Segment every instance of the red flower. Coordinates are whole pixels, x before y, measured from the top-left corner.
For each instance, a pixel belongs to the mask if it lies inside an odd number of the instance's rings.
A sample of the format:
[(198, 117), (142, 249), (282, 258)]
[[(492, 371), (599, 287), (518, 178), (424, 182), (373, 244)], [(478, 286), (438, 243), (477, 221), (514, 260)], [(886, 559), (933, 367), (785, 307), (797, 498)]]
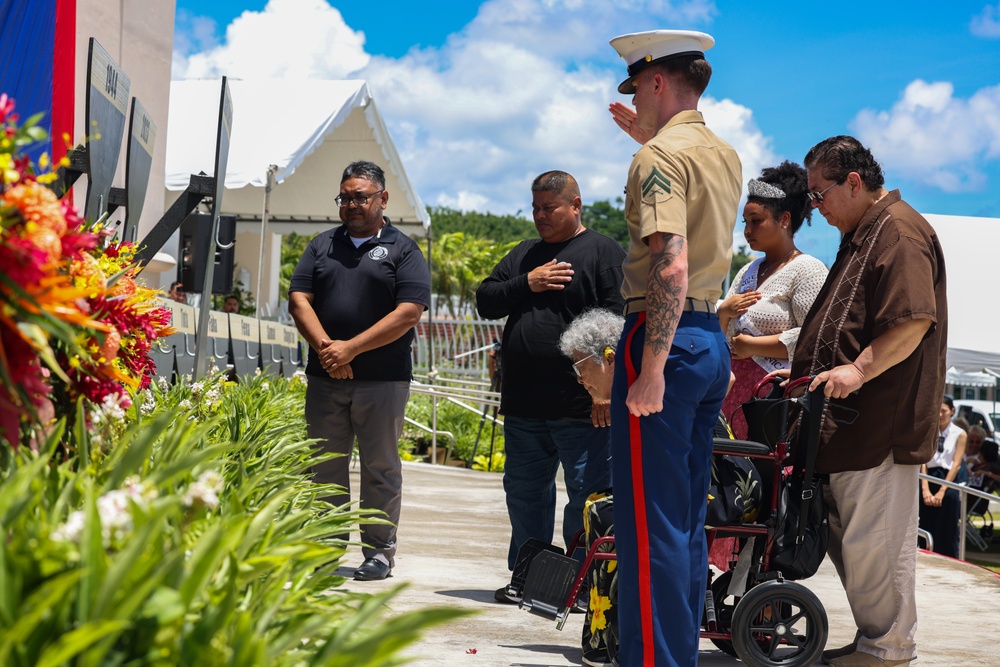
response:
[(0, 122), (6, 122), (9, 118), (12, 122), (16, 121), (16, 117), (12, 116), (15, 105), (13, 98), (8, 97), (7, 93), (0, 93)]

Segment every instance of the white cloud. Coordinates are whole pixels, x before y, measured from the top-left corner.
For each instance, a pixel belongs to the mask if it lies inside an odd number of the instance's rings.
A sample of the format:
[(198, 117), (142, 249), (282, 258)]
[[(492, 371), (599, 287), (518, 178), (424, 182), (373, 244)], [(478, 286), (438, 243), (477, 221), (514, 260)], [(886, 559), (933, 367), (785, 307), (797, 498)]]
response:
[(955, 98), (953, 85), (948, 82), (927, 83), (916, 79), (907, 86), (900, 100), (888, 111), (862, 110), (852, 122), (851, 127), (885, 167), (900, 175), (938, 188), (946, 192), (965, 192), (980, 190), (986, 184), (986, 176), (982, 169), (983, 164), (1000, 156), (1000, 85), (982, 88), (967, 99)]
[(364, 33), (350, 29), (344, 22), (340, 12), (323, 0), (270, 0), (261, 12), (245, 11), (227, 27), (223, 44), (191, 53), (181, 53), (182, 58), (174, 57), (174, 79), (207, 78), (227, 75), (236, 78), (343, 78), (366, 65), (371, 57), (364, 50)]
[[(245, 12), (227, 28), (225, 42), (199, 53), (186, 53), (185, 67), (175, 70), (175, 78), (227, 75), (239, 77), (296, 76), (319, 78), (359, 77), (367, 79), (412, 182), (427, 204), (505, 213), (530, 210), (530, 184), (535, 175), (550, 169), (564, 169), (579, 178), (585, 201), (621, 197), (628, 164), (638, 146), (614, 125), (606, 108), (611, 100), (629, 100), (614, 92), (625, 68), (607, 41), (617, 34), (663, 26), (706, 28), (716, 10), (709, 0), (487, 0), (474, 20), (437, 48), (413, 49), (401, 58), (374, 57), (364, 52), (364, 35), (348, 27), (339, 13), (323, 0), (271, 0), (262, 12)], [(745, 180), (778, 160), (770, 139), (759, 132), (750, 109), (731, 101), (705, 97), (701, 106), (711, 127), (736, 148), (743, 160)]]
[(995, 39), (1000, 38), (1000, 1), (996, 6), (990, 5), (985, 6), (979, 14), (973, 17), (970, 23), (970, 30), (973, 35), (989, 39)]

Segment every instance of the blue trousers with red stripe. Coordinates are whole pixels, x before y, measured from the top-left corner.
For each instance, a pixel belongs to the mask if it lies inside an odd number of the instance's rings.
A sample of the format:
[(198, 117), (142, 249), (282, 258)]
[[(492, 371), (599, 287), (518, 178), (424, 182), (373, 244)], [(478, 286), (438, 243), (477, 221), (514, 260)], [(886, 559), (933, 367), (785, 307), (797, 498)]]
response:
[(630, 416), (625, 403), (631, 374), (640, 371), (645, 332), (644, 313), (629, 315), (617, 350), (612, 398), (612, 464), (615, 504), (615, 538), (618, 563), (619, 661), (623, 667), (661, 667), (697, 664), (699, 636), (707, 578), (707, 547), (704, 525), (712, 457), (712, 429), (724, 398), (729, 379), (730, 357), (725, 338), (715, 314), (691, 312), (682, 314), (665, 369), (664, 409), (659, 413), (642, 418)]

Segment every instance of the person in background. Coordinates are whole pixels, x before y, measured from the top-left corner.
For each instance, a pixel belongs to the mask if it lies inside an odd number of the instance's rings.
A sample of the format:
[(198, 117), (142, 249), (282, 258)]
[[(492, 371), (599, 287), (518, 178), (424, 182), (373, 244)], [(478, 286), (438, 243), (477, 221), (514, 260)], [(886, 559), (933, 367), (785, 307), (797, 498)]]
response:
[(167, 294), (168, 298), (180, 303), (186, 303), (186, 294), (183, 289), (183, 284), (179, 282), (173, 282)]
[(239, 301), (237, 297), (233, 295), (228, 295), (224, 302), (223, 312), (227, 313), (231, 313), (238, 314), (240, 310), (240, 305)]
[(414, 327), (430, 304), (430, 271), (417, 244), (393, 226), (384, 214), (389, 198), (383, 170), (373, 162), (359, 161), (346, 166), (335, 201), (343, 224), (316, 236), (307, 247), (292, 276), (289, 289), (289, 312), (309, 347), (305, 412), (309, 437), (318, 439), (324, 452), (340, 454), (313, 467), (315, 479), (320, 483), (337, 485), (344, 490), (331, 501), (338, 505), (350, 501), (350, 465), (356, 437), (361, 471), (360, 508), (383, 511), (389, 523), (361, 525), (364, 561), (353, 573), (356, 580), (384, 580), (394, 568), (401, 503), (402, 469), (398, 448), (410, 388)]
[[(959, 491), (922, 479), (920, 483), (921, 493), (921, 504), (919, 512), (920, 526), (932, 534), (934, 552), (954, 558), (958, 558), (960, 533), (963, 525), (960, 509)], [(965, 481), (963, 464), (967, 435), (960, 427), (951, 422), (955, 412), (953, 398), (945, 395), (940, 406), (936, 449), (930, 461), (921, 467), (921, 473), (951, 482)]]
[(797, 250), (793, 236), (811, 216), (812, 206), (807, 196), (808, 188), (806, 171), (800, 165), (786, 161), (776, 167), (763, 169), (760, 177), (748, 182), (748, 198), (743, 210), (744, 235), (752, 251), (764, 253), (762, 257), (750, 262), (739, 271), (718, 311), (721, 326), (730, 341), (733, 371), (737, 381), (723, 403), (723, 410), (737, 439), (747, 439), (747, 425), (740, 406), (750, 398), (754, 386), (769, 373), (780, 368), (790, 368), (801, 324), (826, 278), (827, 268), (821, 261)]
[(616, 124), (643, 145), (632, 159), (626, 183), (625, 213), (631, 242), (623, 269), (626, 325), (617, 349), (612, 398), (612, 464), (615, 487), (615, 525), (618, 566), (620, 665), (696, 665), (708, 569), (705, 524), (711, 469), (713, 431), (730, 378), (730, 354), (714, 308), (731, 263), (733, 230), (741, 191), (741, 164), (736, 151), (708, 128), (697, 106), (713, 72), (703, 53), (715, 43), (710, 35), (693, 31), (659, 30), (618, 36), (610, 42), (628, 64), (628, 77), (617, 90), (633, 97), (634, 112), (619, 103), (609, 109)]
[[(518, 549), (529, 539), (552, 542), (556, 507), (556, 473), (562, 465), (568, 498), (563, 513), (563, 537), (567, 546), (582, 525), (582, 512), (588, 495), (609, 485), (609, 405), (595, 401), (577, 381), (576, 368), (559, 351), (559, 338), (571, 321), (587, 308), (596, 307), (620, 310), (623, 303), (619, 292), (624, 251), (614, 239), (584, 227), (581, 219), (582, 203), (578, 182), (567, 172), (551, 171), (539, 175), (531, 185), (533, 216), (539, 238), (522, 241), (501, 260), (477, 290), (477, 310), (487, 320), (507, 317), (501, 342), (502, 374), (500, 411), (504, 416), (505, 453), (504, 487), (511, 530), (507, 568), (514, 570)], [(504, 587), (494, 592), (496, 601), (511, 602)]]
[(825, 411), (815, 471), (830, 478), (823, 488), (829, 516), (829, 557), (842, 580), (857, 628), (853, 643), (823, 652), (823, 662), (839, 667), (881, 667), (907, 664), (916, 657), (917, 610), (915, 596), (919, 467), (931, 459), (939, 430), (938, 410), (944, 391), (947, 343), (947, 306), (945, 261), (939, 240), (929, 222), (902, 200), (899, 192), (885, 190), (882, 169), (869, 150), (853, 137), (836, 135), (812, 147), (804, 159), (813, 206), (843, 235), (837, 257), (801, 328), (789, 377), (814, 377), (809, 390), (819, 390), (855, 416), (853, 420), (837, 419), (837, 411)]

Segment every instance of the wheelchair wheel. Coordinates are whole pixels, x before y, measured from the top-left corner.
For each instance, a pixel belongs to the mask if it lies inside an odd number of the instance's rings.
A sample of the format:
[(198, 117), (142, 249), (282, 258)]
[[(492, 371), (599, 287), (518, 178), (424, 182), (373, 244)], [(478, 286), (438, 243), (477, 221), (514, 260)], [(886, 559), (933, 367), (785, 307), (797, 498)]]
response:
[[(732, 633), (732, 626), (733, 614), (739, 599), (728, 595), (728, 590), (733, 574), (731, 570), (723, 573), (713, 581), (711, 587), (715, 608), (717, 631), (724, 633)], [(731, 640), (712, 638), (712, 643), (723, 652), (733, 657), (739, 657), (735, 647)]]
[(752, 667), (802, 667), (813, 664), (821, 655), (828, 636), (828, 620), (821, 602), (810, 590), (795, 582), (781, 581), (769, 581), (751, 589), (739, 600), (733, 615), (732, 633), (733, 643), (739, 658)]

